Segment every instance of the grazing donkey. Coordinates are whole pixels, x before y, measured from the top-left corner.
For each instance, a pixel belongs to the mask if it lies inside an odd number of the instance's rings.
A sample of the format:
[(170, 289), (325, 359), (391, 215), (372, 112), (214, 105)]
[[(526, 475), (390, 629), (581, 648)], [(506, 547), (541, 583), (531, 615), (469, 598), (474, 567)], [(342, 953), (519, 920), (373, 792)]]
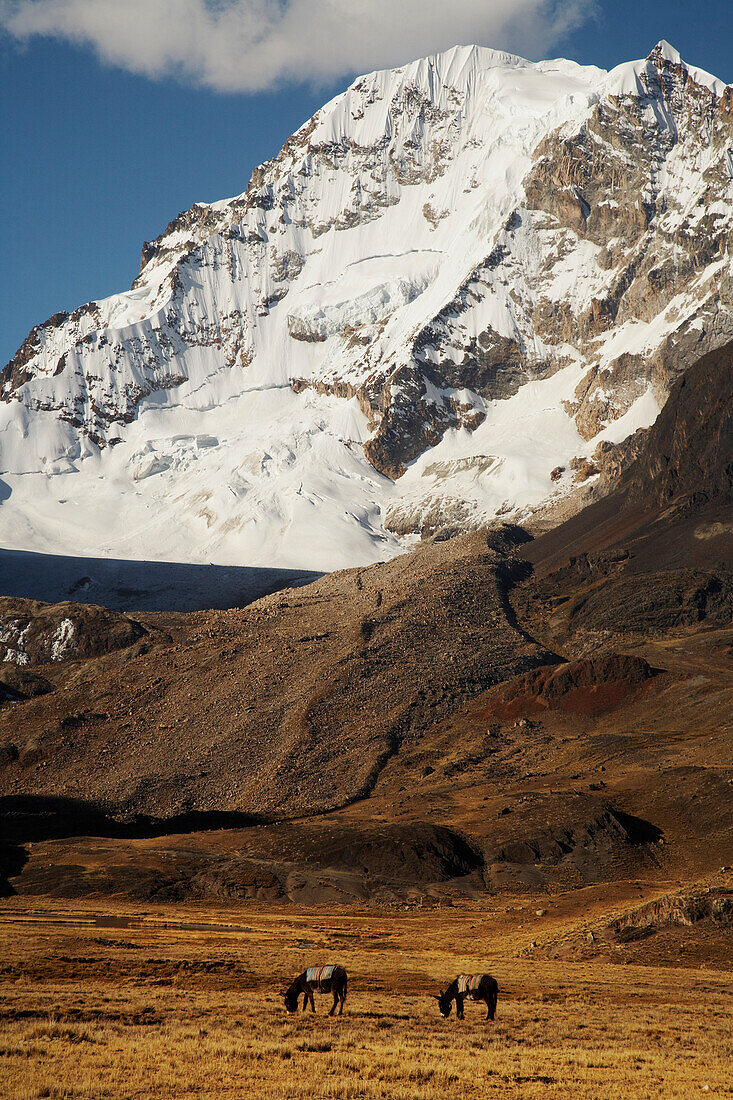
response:
[(305, 1011), (310, 1000), (312, 1012), (315, 1012), (314, 992), (325, 994), (331, 992), (333, 996), (333, 1005), (328, 1015), (333, 1016), (340, 1001), (339, 1015), (343, 1014), (343, 1007), (347, 994), (347, 972), (343, 967), (336, 965), (310, 967), (296, 978), (285, 993), (284, 998), (287, 1011), (291, 1013), (298, 1011), (299, 995), (303, 994), (303, 1011)]
[(453, 1000), (455, 999), (458, 1018), (464, 1019), (464, 1003), (465, 999), (484, 1002), (487, 1007), (487, 1020), (493, 1020), (495, 1016), (498, 994), (498, 986), (496, 981), (490, 974), (461, 974), (449, 985), (446, 991), (436, 996), (441, 1014), (446, 1018), (450, 1015)]

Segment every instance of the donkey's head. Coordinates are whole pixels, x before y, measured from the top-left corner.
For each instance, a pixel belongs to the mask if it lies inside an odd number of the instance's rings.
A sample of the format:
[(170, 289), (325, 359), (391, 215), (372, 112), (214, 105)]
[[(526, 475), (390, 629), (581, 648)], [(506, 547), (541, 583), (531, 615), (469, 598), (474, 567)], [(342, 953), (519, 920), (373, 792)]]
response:
[(450, 1015), (453, 1001), (449, 994), (448, 990), (447, 990), (439, 995), (434, 995), (438, 1003), (439, 1010), (442, 1016), (446, 1018)]
[(290, 1013), (296, 1012), (298, 1007), (298, 1000), (300, 991), (297, 987), (297, 983), (293, 983), (286, 991), (284, 995), (284, 1001), (286, 1009)]

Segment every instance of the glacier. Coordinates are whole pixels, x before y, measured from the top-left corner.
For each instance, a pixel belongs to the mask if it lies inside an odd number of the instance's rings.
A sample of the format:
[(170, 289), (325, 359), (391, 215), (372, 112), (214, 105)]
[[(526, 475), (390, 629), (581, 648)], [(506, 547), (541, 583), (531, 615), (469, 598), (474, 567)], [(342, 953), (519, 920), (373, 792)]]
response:
[(589, 490), (572, 472), (609, 445), (654, 422), (676, 372), (733, 331), (730, 288), (733, 211), (731, 90), (660, 42), (649, 58), (607, 71), (560, 59), (535, 63), (485, 47), (459, 47), (403, 67), (362, 76), (300, 128), (273, 159), (258, 167), (243, 194), (213, 204), (197, 203), (143, 249), (141, 271), (129, 291), (55, 317), (35, 329), (0, 377), (0, 545), (44, 554), (260, 567), (321, 572), (388, 559), (440, 527), (471, 527), (502, 519), (535, 524)]

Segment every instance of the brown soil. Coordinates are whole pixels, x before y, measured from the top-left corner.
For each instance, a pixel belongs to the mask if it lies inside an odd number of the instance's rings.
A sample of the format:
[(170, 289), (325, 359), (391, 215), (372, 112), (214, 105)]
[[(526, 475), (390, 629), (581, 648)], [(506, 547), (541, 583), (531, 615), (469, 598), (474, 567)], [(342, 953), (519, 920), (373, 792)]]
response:
[[(730, 715), (733, 711), (733, 509), (726, 486), (727, 406), (714, 406), (703, 436), (693, 428), (699, 410), (685, 401), (700, 390), (694, 377), (675, 391), (673, 434), (717, 463), (709, 475), (689, 457), (676, 462), (683, 494), (641, 510), (630, 487), (646, 470), (653, 479), (661, 437), (648, 432), (625, 488), (532, 542), (516, 527), (434, 541), (393, 562), (336, 574), (262, 599), (243, 610), (114, 617), (110, 636), (124, 647), (33, 667), (52, 690), (40, 695), (12, 684), (0, 714), (0, 811), (6, 842), (0, 860), (7, 891), (37, 896), (117, 895), (143, 899), (232, 898), (312, 902), (437, 903), (525, 892), (544, 899), (593, 884), (695, 882), (733, 862), (733, 813)], [(35, 606), (35, 619), (55, 623), (76, 610)]]
[(479, 533), (436, 544), (383, 565), (334, 574), (307, 587), (275, 594), (242, 610), (144, 619), (159, 628), (146, 647), (44, 670), (56, 683), (55, 693), (0, 713), (0, 744), (16, 746), (17, 760), (0, 773), (2, 794), (75, 799), (105, 807), (117, 817), (227, 812), (288, 817), (327, 811), (368, 796), (389, 757), (490, 686), (554, 657), (515, 624), (507, 602), (513, 566), (504, 554), (489, 548)]

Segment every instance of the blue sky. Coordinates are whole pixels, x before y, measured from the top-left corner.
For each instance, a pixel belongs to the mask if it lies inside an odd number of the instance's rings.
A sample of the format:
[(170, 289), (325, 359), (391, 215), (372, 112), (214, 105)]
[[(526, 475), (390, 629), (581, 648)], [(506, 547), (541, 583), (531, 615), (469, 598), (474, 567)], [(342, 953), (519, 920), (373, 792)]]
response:
[[(440, 1), (431, 24), (431, 0), (420, 0), (425, 22), (418, 34), (409, 20), (390, 29), (387, 13), (372, 40), (342, 19), (344, 41), (329, 40), (314, 18), (312, 39), (298, 27), (261, 27), (258, 49), (249, 53), (234, 40), (238, 27), (219, 29), (203, 23), (195, 32), (197, 51), (186, 38), (169, 49), (171, 31), (167, 26), (133, 27), (151, 48), (146, 53), (120, 35), (118, 27), (98, 24), (88, 31), (90, 2), (98, 15), (108, 0), (20, 0), (13, 10), (37, 20), (18, 37), (0, 31), (0, 79), (2, 83), (0, 214), (4, 254), (0, 272), (0, 366), (8, 361), (32, 326), (57, 311), (127, 288), (137, 273), (142, 241), (155, 237), (178, 212), (196, 201), (212, 201), (242, 192), (254, 165), (275, 153), (289, 134), (360, 71), (406, 61), (430, 51), (472, 41), (508, 48), (533, 58), (560, 55), (605, 67), (645, 55), (663, 36), (691, 63), (733, 83), (733, 5), (727, 0), (632, 2), (628, 0), (527, 0), (524, 23), (514, 15), (521, 0)], [(352, 5), (355, 13), (366, 0), (289, 0), (293, 17), (315, 15), (317, 7)], [(208, 0), (176, 0), (194, 19)], [(249, 0), (250, 7), (266, 9), (271, 0)], [(398, 0), (384, 0), (386, 13), (399, 8)], [(440, 14), (449, 7), (456, 17), (446, 23)], [(11, 8), (0, 0), (0, 22)], [(371, 0), (369, 20), (382, 0)], [(43, 5), (47, 24), (37, 24)], [(160, 0), (146, 0), (146, 13)]]

